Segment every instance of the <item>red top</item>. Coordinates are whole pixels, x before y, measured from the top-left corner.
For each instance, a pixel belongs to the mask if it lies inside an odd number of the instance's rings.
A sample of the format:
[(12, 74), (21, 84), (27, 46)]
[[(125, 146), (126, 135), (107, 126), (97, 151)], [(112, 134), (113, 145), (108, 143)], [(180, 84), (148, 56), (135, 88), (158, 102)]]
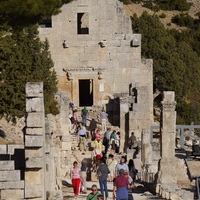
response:
[(128, 178), (123, 176), (119, 176), (115, 178), (114, 182), (114, 186), (116, 186), (118, 188), (123, 187), (127, 187), (129, 184)]

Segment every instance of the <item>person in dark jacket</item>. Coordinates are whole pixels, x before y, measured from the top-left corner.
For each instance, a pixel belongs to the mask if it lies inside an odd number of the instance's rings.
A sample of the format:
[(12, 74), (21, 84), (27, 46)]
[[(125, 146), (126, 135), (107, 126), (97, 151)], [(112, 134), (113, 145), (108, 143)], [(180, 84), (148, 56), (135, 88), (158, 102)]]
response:
[(106, 200), (108, 197), (107, 180), (107, 177), (110, 172), (110, 171), (105, 163), (105, 158), (101, 158), (100, 163), (100, 165), (97, 171), (97, 173), (99, 180), (100, 190), (102, 195), (104, 195), (104, 191), (105, 193)]

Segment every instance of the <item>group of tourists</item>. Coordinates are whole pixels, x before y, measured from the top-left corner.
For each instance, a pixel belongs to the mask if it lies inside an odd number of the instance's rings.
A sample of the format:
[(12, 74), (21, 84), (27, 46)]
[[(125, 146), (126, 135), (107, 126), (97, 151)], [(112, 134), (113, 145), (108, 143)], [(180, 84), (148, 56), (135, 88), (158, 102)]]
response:
[[(104, 156), (100, 159), (100, 163), (97, 170), (97, 177), (99, 182), (100, 192), (98, 192), (98, 188), (96, 184), (92, 186), (92, 192), (87, 195), (87, 200), (100, 200), (109, 199), (124, 200), (133, 199), (132, 194), (132, 190), (135, 186), (134, 182), (135, 182), (137, 176), (137, 180), (140, 180), (141, 174), (136, 168), (132, 159), (129, 160), (128, 164), (126, 164), (126, 158), (122, 156), (119, 163), (115, 159), (113, 154), (109, 154), (107, 160)], [(87, 159), (80, 160), (77, 156), (73, 154), (77, 161), (74, 162), (72, 167), (70, 171), (75, 198), (77, 198), (81, 189), (82, 194), (83, 193), (87, 194), (86, 175), (87, 163)], [(108, 193), (107, 182), (113, 182), (113, 196), (109, 197)], [(78, 162), (82, 166), (78, 167)]]

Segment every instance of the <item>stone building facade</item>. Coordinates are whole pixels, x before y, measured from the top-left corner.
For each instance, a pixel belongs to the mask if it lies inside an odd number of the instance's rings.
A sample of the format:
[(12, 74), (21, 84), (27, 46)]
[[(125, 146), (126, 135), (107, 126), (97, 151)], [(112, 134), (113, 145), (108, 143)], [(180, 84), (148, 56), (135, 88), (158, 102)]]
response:
[[(48, 39), (50, 45), (50, 49), (56, 72), (59, 80), (58, 87), (61, 91), (66, 92), (70, 100), (78, 107), (104, 106), (111, 116), (110, 120), (111, 124), (121, 126), (124, 132), (138, 130), (149, 127), (153, 119), (153, 95), (152, 60), (141, 60), (141, 34), (132, 34), (132, 28), (131, 19), (127, 17), (123, 7), (123, 3), (116, 0), (75, 0), (70, 3), (62, 6), (60, 15), (52, 16), (51, 23), (41, 25), (39, 29), (40, 37), (43, 40)], [(125, 125), (125, 121), (130, 125)]]

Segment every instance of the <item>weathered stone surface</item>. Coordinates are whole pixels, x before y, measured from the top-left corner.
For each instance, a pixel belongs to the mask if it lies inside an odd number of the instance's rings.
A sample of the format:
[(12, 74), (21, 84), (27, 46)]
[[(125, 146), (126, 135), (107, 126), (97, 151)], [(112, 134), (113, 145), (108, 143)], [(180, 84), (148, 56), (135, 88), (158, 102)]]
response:
[(42, 147), (44, 143), (43, 138), (43, 136), (33, 136), (25, 135), (25, 147)]
[(0, 171), (0, 181), (19, 181), (20, 179), (20, 171), (18, 170), (14, 170), (16, 171)]
[(1, 171), (6, 170), (14, 170), (14, 161), (0, 161), (0, 167), (1, 165), (0, 169)]
[(37, 170), (39, 169), (32, 170), (28, 170), (28, 168), (25, 172), (25, 186), (30, 185), (40, 185), (42, 181), (43, 174), (43, 170), (41, 169)]
[(65, 150), (71, 150), (71, 141), (67, 142), (62, 142), (62, 148), (60, 149)]
[(11, 144), (7, 145), (7, 154), (13, 155), (15, 153), (15, 149), (24, 149), (24, 145), (9, 145)]
[(23, 199), (24, 197), (24, 190), (22, 189), (17, 189), (9, 190), (11, 189), (7, 189), (5, 190), (1, 190), (1, 200), (12, 200), (17, 199), (15, 200), (19, 199)]
[(31, 127), (35, 128), (36, 127), (41, 128), (39, 127), (44, 127), (44, 112), (38, 112), (34, 113), (28, 113), (27, 120), (27, 125), (28, 129), (30, 127), (31, 129)]
[(7, 154), (7, 145), (0, 145), (0, 154)]
[(24, 181), (22, 180), (18, 181), (10, 181), (0, 182), (0, 190), (3, 189), (24, 189)]
[(34, 158), (29, 157), (27, 158), (26, 159), (26, 166), (27, 170), (29, 168), (43, 168), (44, 166), (44, 161), (43, 157), (38, 158), (40, 157)]
[(26, 102), (26, 112), (42, 112), (44, 111), (44, 107), (43, 98), (30, 98), (32, 99), (27, 99)]
[(44, 148), (41, 148), (38, 147), (34, 148), (29, 148), (31, 149), (27, 148), (26, 147), (25, 156), (26, 158), (33, 157), (31, 158), (42, 157), (43, 156), (43, 152)]
[(43, 195), (43, 187), (45, 186), (41, 185), (26, 185), (25, 188), (25, 198), (31, 198), (42, 197)]
[(39, 82), (37, 83), (33, 82), (35, 83), (28, 82), (26, 85), (26, 96), (29, 97), (43, 97), (43, 83)]
[(29, 135), (44, 135), (44, 128), (26, 128), (26, 134)]

